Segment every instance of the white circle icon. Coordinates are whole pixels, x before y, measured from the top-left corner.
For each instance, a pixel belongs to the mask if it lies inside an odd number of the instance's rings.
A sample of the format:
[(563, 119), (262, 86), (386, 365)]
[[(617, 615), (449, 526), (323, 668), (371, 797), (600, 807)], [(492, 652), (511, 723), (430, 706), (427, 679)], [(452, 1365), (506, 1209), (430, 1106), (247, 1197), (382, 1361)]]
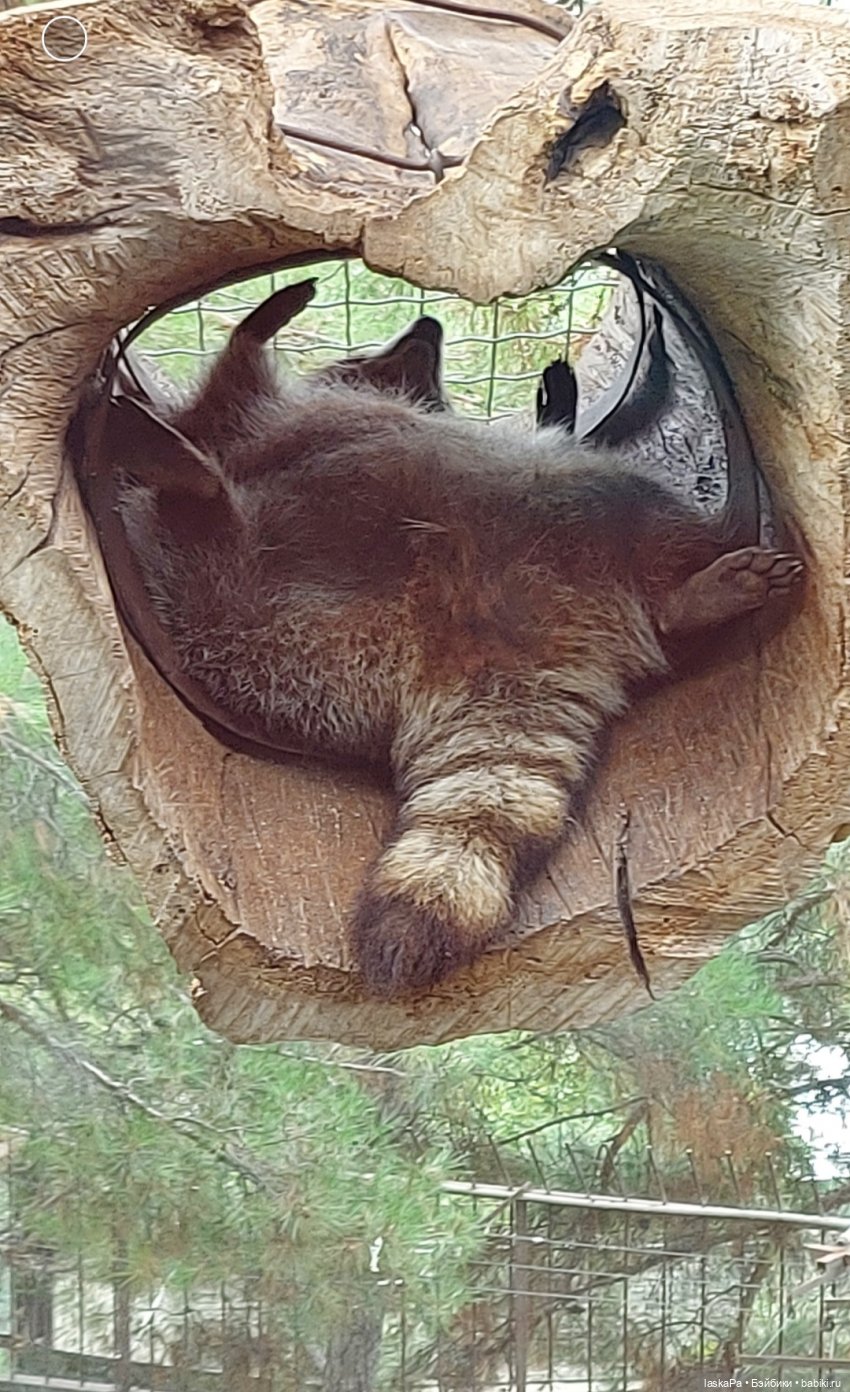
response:
[(41, 45), (46, 55), (53, 60), (59, 62), (73, 62), (86, 52), (88, 41), (87, 30), (80, 20), (70, 15), (57, 15), (48, 21), (43, 28), (41, 36)]

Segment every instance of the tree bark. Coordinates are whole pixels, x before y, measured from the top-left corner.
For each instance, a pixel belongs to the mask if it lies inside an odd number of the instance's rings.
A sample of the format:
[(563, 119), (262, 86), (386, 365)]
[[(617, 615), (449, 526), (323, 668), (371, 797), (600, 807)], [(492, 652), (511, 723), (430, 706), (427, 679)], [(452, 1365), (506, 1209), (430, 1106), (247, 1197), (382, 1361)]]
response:
[[(89, 45), (77, 63), (52, 63), (40, 46), (46, 7), (0, 16), (0, 104), (5, 196), (0, 231), (0, 604), (15, 622), (45, 683), (61, 747), (89, 793), (108, 841), (128, 861), (208, 1023), (236, 1041), (318, 1036), (389, 1048), (511, 1027), (546, 1029), (594, 1025), (646, 1001), (630, 966), (612, 895), (612, 863), (621, 804), (631, 811), (630, 868), (636, 915), (656, 994), (686, 979), (737, 927), (786, 901), (849, 821), (846, 620), (850, 216), (850, 26), (842, 12), (723, 0), (710, 9), (672, 0), (662, 17), (644, 0), (599, 5), (561, 43), (533, 29), (360, 0), (264, 0), (247, 11), (237, 0), (106, 0), (82, 9)], [(348, 971), (343, 923), (389, 817), (386, 796), (346, 774), (300, 766), (272, 767), (222, 749), (179, 703), (118, 623), (97, 541), (63, 457), (64, 435), (84, 382), (113, 333), (153, 305), (219, 277), (293, 254), (336, 248), (362, 254), (375, 269), (481, 300), (555, 283), (590, 249), (613, 245), (660, 262), (702, 311), (727, 358), (762, 463), (808, 558), (805, 603), (781, 632), (762, 629), (721, 668), (648, 698), (618, 726), (571, 843), (527, 898), (514, 941), (422, 1000), (373, 1006)], [(605, 144), (579, 149), (552, 181), (544, 177), (552, 145), (600, 90), (613, 91), (626, 122)], [(443, 178), (280, 136), (274, 121), (381, 148), (407, 163), (465, 155)], [(553, 18), (552, 8), (517, 0), (511, 10)]]
[(329, 1342), (326, 1351), (322, 1382), (322, 1392), (374, 1392), (379, 1365), (383, 1330), (383, 1316), (379, 1309), (360, 1308), (353, 1310)]

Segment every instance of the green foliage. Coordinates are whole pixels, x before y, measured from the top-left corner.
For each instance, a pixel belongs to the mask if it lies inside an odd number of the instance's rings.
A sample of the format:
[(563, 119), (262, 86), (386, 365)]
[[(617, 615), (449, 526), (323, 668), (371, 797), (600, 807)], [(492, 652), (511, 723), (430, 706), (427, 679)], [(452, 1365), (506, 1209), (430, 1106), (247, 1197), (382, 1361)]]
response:
[[(10, 629), (0, 633), (0, 664), (5, 690), (0, 727), (0, 970), (6, 1015), (0, 1021), (0, 1121), (24, 1136), (16, 1154), (14, 1196), (17, 1217), (29, 1236), (69, 1256), (83, 1255), (92, 1274), (105, 1279), (121, 1260), (135, 1288), (248, 1282), (271, 1297), (287, 1291), (292, 1315), (328, 1332), (368, 1273), (370, 1242), (382, 1235), (384, 1269), (392, 1270), (422, 1303), (435, 1269), (444, 1274), (443, 1292), (462, 1292), (461, 1267), (477, 1242), (471, 1215), (458, 1210), (437, 1217), (439, 1180), (452, 1171), (451, 1157), (437, 1146), (426, 1156), (410, 1153), (355, 1073), (307, 1060), (304, 1049), (237, 1049), (205, 1031), (186, 998), (169, 957), (137, 901), (127, 873), (104, 859), (86, 804), (52, 749), (37, 684), (28, 674)], [(416, 1248), (428, 1239), (427, 1261)]]

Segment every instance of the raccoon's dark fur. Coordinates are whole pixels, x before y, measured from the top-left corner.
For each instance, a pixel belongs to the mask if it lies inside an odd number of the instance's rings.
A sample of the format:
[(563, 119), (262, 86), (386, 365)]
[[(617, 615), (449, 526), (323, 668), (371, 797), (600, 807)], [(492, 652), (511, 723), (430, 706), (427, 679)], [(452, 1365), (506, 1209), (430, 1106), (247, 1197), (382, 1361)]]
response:
[(261, 343), (313, 294), (311, 282), (281, 293), (242, 324), (193, 400), (169, 419), (189, 448), (175, 451), (169, 479), (162, 479), (165, 460), (132, 466), (122, 491), (121, 514), (151, 599), (190, 676), (207, 690), (222, 711), (259, 719), (271, 743), (294, 740), (329, 759), (366, 758), (391, 770), (399, 802), (394, 831), (363, 885), (351, 928), (353, 953), (369, 989), (384, 996), (428, 987), (476, 957), (509, 927), (518, 895), (565, 838), (570, 811), (604, 727), (625, 709), (636, 682), (668, 671), (670, 643), (689, 630), (724, 623), (790, 587), (802, 569), (793, 557), (753, 547), (731, 552), (721, 526), (695, 513), (659, 485), (598, 452), (567, 447), (561, 431), (501, 422), (490, 426), (431, 409), (443, 405), (439, 377), (439, 326), (425, 320), (375, 358), (350, 360), (310, 379), (278, 379)]

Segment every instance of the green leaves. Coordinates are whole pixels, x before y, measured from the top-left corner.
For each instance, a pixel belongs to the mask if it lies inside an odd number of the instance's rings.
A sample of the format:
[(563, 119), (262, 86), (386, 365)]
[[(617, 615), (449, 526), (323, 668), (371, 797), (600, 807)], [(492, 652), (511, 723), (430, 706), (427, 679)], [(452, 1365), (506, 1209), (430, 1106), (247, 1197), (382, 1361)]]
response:
[(472, 1214), (458, 1210), (438, 1222), (439, 1182), (452, 1169), (444, 1149), (423, 1160), (382, 1100), (362, 1083), (374, 1075), (338, 1062), (333, 1051), (302, 1047), (238, 1049), (206, 1031), (189, 1004), (170, 958), (139, 904), (130, 877), (106, 860), (85, 804), (51, 745), (38, 686), (29, 678), (11, 630), (0, 631), (0, 669), (6, 686), (0, 740), (6, 740), (0, 772), (0, 987), (0, 1123), (22, 1133), (14, 1165), (14, 1207), (20, 1228), (71, 1260), (81, 1256), (91, 1277), (108, 1279), (120, 1254), (133, 1290), (216, 1282), (259, 1285), (274, 1300), (283, 1290), (294, 1323), (308, 1319), (326, 1334), (343, 1315), (353, 1286), (370, 1273), (370, 1243), (382, 1236), (381, 1268), (422, 1294), (439, 1265), (459, 1291), (464, 1260), (478, 1241)]

